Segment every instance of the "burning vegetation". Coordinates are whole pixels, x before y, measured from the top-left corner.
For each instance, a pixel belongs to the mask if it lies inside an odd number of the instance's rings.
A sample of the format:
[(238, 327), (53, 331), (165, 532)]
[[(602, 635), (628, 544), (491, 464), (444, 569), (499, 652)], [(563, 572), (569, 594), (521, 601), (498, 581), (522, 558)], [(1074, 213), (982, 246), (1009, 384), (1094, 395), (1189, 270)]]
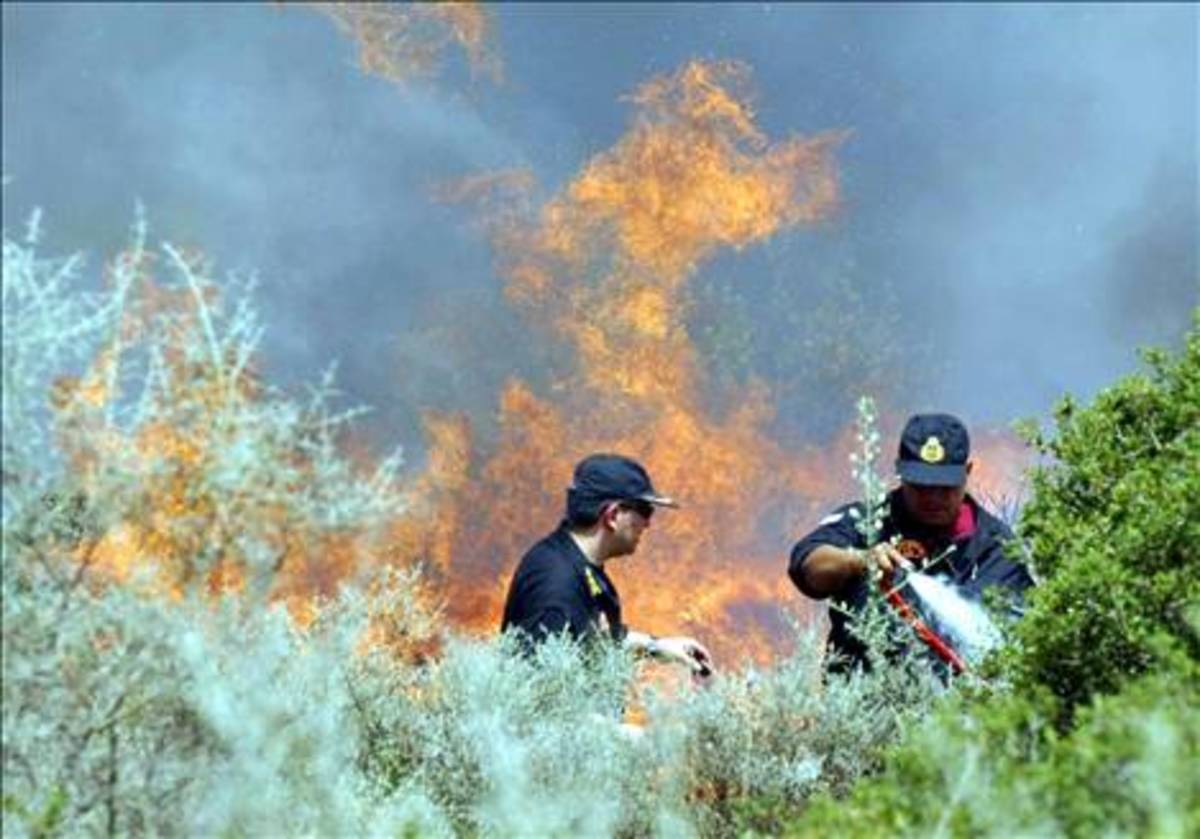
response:
[[(386, 526), (402, 506), (397, 481), (398, 455), (365, 467), (348, 460), (340, 451), (344, 428), (354, 414), (331, 412), (332, 382), (327, 376), (304, 403), (292, 402), (260, 379), (255, 360), (262, 331), (244, 287), (231, 282), (219, 294), (203, 258), (167, 245), (157, 252), (144, 247), (144, 227), (139, 225), (133, 245), (107, 266), (103, 302), (91, 311), (93, 356), (80, 375), (58, 375), (53, 383), (49, 418), (76, 497), (88, 512), (88, 525), (64, 546), (95, 583), (128, 585), (177, 602), (200, 591), (209, 597), (243, 593), (253, 602), (282, 601), (301, 624), (309, 623), (342, 583), (362, 580), (400, 562), (385, 547)], [(433, 609), (434, 598), (419, 586), (417, 607)], [(59, 487), (49, 486), (49, 499), (62, 495)]]

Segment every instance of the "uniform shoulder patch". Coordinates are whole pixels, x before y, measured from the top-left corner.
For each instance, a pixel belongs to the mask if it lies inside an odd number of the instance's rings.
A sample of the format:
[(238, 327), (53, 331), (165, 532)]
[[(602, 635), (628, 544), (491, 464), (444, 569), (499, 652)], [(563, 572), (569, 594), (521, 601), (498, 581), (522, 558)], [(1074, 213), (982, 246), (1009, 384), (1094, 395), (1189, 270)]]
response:
[(584, 571), (590, 595), (594, 597), (599, 597), (602, 593), (602, 587), (590, 568), (585, 568)]

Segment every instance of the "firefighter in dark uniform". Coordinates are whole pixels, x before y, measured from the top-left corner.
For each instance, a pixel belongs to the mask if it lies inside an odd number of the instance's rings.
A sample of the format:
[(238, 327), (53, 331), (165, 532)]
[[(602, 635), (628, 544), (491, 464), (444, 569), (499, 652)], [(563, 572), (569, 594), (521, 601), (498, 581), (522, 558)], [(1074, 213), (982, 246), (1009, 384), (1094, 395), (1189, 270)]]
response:
[(818, 527), (795, 545), (790, 555), (789, 576), (802, 593), (814, 599), (832, 598), (839, 608), (831, 609), (829, 644), (834, 656), (830, 668), (836, 671), (867, 665), (865, 645), (848, 630), (849, 616), (863, 613), (876, 575), (885, 589), (898, 571), (922, 570), (955, 586), (963, 596), (978, 603), (986, 589), (995, 588), (1006, 594), (1014, 614), (1019, 614), (1022, 593), (1035, 582), (1026, 568), (1006, 553), (1013, 539), (1012, 531), (966, 492), (966, 480), (972, 469), (968, 432), (960, 420), (947, 414), (925, 414), (911, 417), (902, 432), (896, 468), (901, 484), (887, 495), (877, 544), (867, 552), (865, 537), (858, 527), (865, 512), (862, 503), (845, 504), (820, 521)]
[(521, 560), (513, 576), (506, 599), (501, 631), (519, 631), (527, 648), (551, 635), (565, 632), (575, 639), (609, 638), (639, 653), (684, 664), (696, 675), (707, 676), (713, 667), (708, 650), (694, 639), (683, 637), (657, 637), (628, 628), (623, 620), (619, 595), (604, 567), (608, 560), (633, 554), (657, 507), (678, 507), (675, 501), (656, 492), (645, 469), (634, 460), (615, 454), (593, 454), (578, 463), (566, 499), (566, 516), (557, 529), (534, 545)]

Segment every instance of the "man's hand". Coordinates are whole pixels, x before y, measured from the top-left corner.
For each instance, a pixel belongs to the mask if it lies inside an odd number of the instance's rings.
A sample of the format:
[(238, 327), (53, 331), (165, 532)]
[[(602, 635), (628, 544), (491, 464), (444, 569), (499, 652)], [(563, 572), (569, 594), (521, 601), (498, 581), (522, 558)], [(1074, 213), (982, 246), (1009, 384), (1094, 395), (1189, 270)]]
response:
[(657, 639), (654, 644), (654, 653), (663, 658), (674, 661), (688, 666), (694, 675), (705, 678), (712, 674), (713, 670), (712, 659), (708, 650), (696, 640), (686, 637), (669, 637)]
[(890, 542), (882, 542), (867, 550), (859, 551), (863, 562), (864, 572), (869, 573), (874, 569), (871, 578), (874, 582), (881, 578), (889, 580), (898, 569), (910, 570), (912, 566), (911, 562), (907, 559)]
[(713, 673), (713, 667), (711, 655), (705, 646), (690, 637), (674, 637), (656, 638), (646, 633), (629, 629), (624, 642), (626, 647), (634, 651), (669, 661), (686, 665), (695, 677), (706, 678)]

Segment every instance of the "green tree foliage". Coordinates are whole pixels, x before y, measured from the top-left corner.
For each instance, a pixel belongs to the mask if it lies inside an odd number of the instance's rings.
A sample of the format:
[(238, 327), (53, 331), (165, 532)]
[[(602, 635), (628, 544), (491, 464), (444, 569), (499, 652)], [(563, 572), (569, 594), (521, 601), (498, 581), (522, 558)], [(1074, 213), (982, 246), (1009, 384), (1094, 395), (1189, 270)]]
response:
[(1160, 351), (1148, 352), (1149, 372), (1128, 377), (1098, 395), (1093, 405), (1083, 409), (1072, 399), (1063, 399), (1056, 411), (1058, 433), (1049, 441), (1034, 431), (1029, 437), (1053, 462), (1033, 474), (1033, 496), (1023, 513), (1019, 532), (1029, 541), (1043, 582), (1036, 595), (1035, 606), (1018, 629), (1019, 653), (1011, 661), (1012, 673), (1022, 687), (1046, 686), (1064, 702), (1064, 713), (1098, 693), (1111, 693), (1142, 673), (1167, 666), (1177, 658), (1200, 660), (1200, 411), (1200, 329), (1194, 327), (1188, 336), (1182, 353), (1175, 359)]
[(1179, 837), (1194, 835), (1200, 823), (1200, 693), (1195, 688), (1195, 668), (1183, 685), (1178, 673), (1149, 675), (1129, 684), (1120, 694), (1099, 697), (1079, 712), (1074, 729), (1062, 736), (1054, 724), (1055, 704), (1044, 694), (1040, 699), (1011, 694), (995, 696), (979, 705), (957, 696), (925, 724), (915, 727), (889, 755), (886, 772), (864, 781), (847, 799), (821, 798), (781, 832), (798, 836), (858, 835), (867, 836), (1134, 836)]

